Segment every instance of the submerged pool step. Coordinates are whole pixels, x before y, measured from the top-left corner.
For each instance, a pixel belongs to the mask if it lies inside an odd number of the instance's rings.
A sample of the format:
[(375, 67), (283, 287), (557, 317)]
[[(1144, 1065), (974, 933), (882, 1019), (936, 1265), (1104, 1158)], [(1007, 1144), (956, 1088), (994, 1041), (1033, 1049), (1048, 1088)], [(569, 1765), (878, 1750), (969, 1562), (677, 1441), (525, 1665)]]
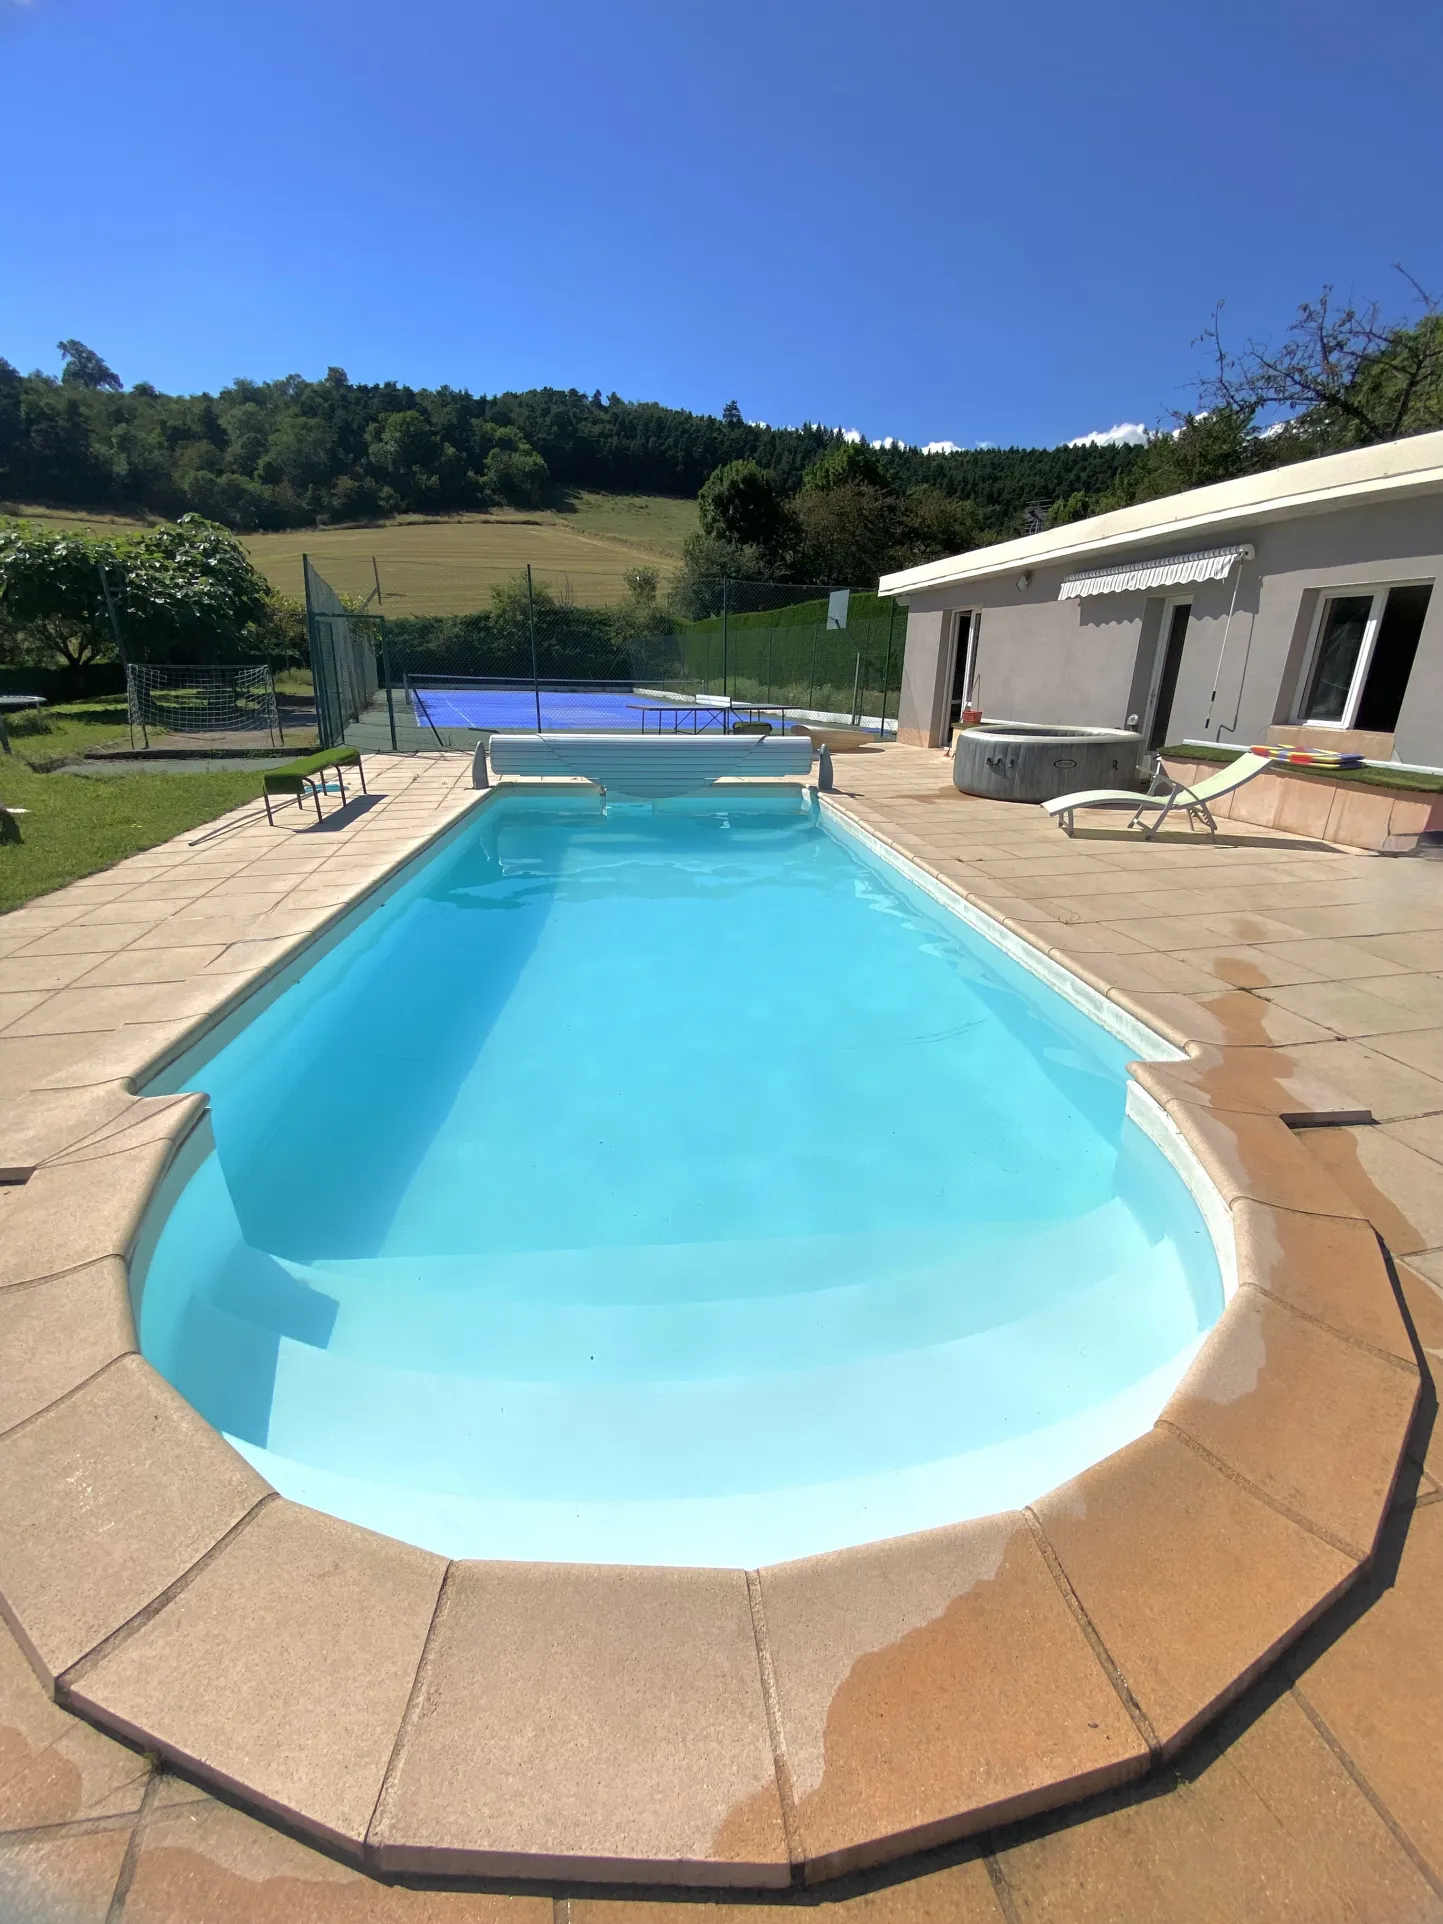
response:
[[(391, 1367), (262, 1331), (212, 1304), (193, 1299), (181, 1330), (173, 1380), (221, 1429), (314, 1468), (443, 1495), (526, 1501), (597, 1501), (714, 1496), (897, 1470), (975, 1451), (1068, 1419), (1161, 1366), (1196, 1339), (1198, 1318), (1176, 1259), (1153, 1251), (1145, 1289), (1129, 1267), (1007, 1325), (904, 1351), (767, 1373), (763, 1356), (748, 1376), (596, 1382), (519, 1381), (481, 1372), (471, 1377)], [(1109, 1330), (1105, 1356), (1092, 1348), (1099, 1329)]]
[(583, 1383), (775, 1374), (859, 1357), (922, 1348), (1034, 1314), (1056, 1298), (1148, 1261), (1151, 1249), (1135, 1217), (1116, 1201), (1066, 1224), (994, 1225), (963, 1239), (950, 1229), (885, 1236), (846, 1236), (469, 1258), (383, 1258), (318, 1266), (282, 1265), (293, 1287), (289, 1295), (249, 1280), (226, 1287), (218, 1300), (230, 1312), (340, 1355), (435, 1374)]
[(1146, 1431), (1196, 1350), (1193, 1343), (1140, 1381), (1070, 1417), (1035, 1431), (939, 1459), (846, 1478), (775, 1485), (760, 1491), (651, 1497), (533, 1497), (440, 1491), (334, 1471), (231, 1437), (259, 1472), (289, 1497), (448, 1556), (637, 1564), (704, 1564), (755, 1567), (1018, 1507)]

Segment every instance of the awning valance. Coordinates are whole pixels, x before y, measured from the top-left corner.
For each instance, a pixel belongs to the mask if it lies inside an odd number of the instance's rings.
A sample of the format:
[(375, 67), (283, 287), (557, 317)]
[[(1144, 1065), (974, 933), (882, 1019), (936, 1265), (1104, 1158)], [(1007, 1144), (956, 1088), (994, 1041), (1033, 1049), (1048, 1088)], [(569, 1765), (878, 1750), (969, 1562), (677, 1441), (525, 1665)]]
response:
[(1057, 598), (1065, 599), (1177, 586), (1190, 583), (1225, 579), (1240, 559), (1251, 559), (1255, 551), (1250, 543), (1125, 563), (1118, 563), (1063, 578)]

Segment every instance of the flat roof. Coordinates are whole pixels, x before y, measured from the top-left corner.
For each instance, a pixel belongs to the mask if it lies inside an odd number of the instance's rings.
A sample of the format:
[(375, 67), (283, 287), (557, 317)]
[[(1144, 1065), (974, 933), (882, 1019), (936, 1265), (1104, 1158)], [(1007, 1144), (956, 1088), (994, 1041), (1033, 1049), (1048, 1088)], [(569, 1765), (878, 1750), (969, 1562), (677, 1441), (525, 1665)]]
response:
[(881, 595), (902, 595), (1050, 564), (1069, 562), (1147, 543), (1203, 535), (1238, 526), (1326, 511), (1361, 502), (1443, 490), (1443, 430), (1306, 461), (1158, 499), (883, 576), (878, 590)]

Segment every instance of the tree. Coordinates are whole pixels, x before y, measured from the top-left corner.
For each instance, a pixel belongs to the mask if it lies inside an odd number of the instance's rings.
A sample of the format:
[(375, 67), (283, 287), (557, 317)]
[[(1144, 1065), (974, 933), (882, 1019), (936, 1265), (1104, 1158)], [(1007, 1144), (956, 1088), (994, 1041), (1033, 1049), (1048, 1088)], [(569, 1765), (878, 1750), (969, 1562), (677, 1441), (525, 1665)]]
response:
[(513, 507), (538, 507), (544, 504), (549, 490), (549, 474), (545, 461), (532, 450), (519, 451), (504, 447), (494, 447), (486, 457), (483, 473), (486, 492), (491, 497)]
[(24, 521), (0, 523), (0, 631), (6, 655), (16, 660), (46, 665), (56, 659), (76, 670), (105, 653), (110, 639), (97, 562), (114, 563), (117, 543), (85, 533), (66, 533), (37, 527)]
[(78, 387), (94, 391), (123, 391), (123, 382), (96, 352), (78, 340), (70, 339), (56, 344), (65, 361), (61, 379), (63, 385)]
[(801, 489), (803, 493), (824, 493), (841, 487), (857, 485), (869, 486), (887, 492), (892, 486), (891, 476), (877, 452), (861, 442), (838, 441), (808, 466), (802, 478)]
[(178, 524), (152, 529), (137, 537), (121, 539), (41, 529), (23, 521), (0, 524), (0, 618), (9, 650), (20, 659), (43, 661), (57, 656), (76, 669), (112, 652), (112, 639), (100, 571), (104, 568), (127, 654), (139, 659), (202, 661), (244, 652), (271, 616), (271, 592), (242, 547), (225, 529), (188, 514)]
[(698, 498), (700, 526), (703, 534), (712, 540), (738, 547), (752, 547), (766, 554), (775, 552), (783, 543), (785, 508), (769, 476), (752, 460), (736, 460), (716, 469), (703, 485)]
[(743, 425), (743, 416), (738, 402), (733, 399), (726, 403), (723, 409), (721, 418), (724, 423), (730, 425)]
[(1438, 301), (1400, 268), (1411, 288), (1414, 316), (1385, 317), (1379, 301), (1361, 307), (1351, 298), (1339, 304), (1330, 285), (1315, 300), (1302, 303), (1279, 345), (1250, 341), (1234, 355), (1223, 343), (1220, 302), (1201, 341), (1212, 349), (1214, 373), (1201, 384), (1200, 397), (1207, 408), (1223, 409), (1251, 424), (1255, 416), (1271, 414), (1285, 427), (1284, 459), (1344, 447), (1375, 444), (1443, 425), (1443, 320)]
[(801, 566), (807, 579), (874, 589), (879, 576), (893, 566), (905, 536), (901, 502), (896, 495), (866, 482), (852, 481), (811, 489), (804, 487), (794, 504), (802, 535)]

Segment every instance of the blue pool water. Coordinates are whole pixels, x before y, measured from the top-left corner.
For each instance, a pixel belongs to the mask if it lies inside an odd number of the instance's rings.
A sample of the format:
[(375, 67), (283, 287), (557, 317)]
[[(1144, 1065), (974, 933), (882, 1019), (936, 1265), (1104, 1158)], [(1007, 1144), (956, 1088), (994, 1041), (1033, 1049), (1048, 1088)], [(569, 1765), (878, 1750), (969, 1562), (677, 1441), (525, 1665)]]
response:
[(614, 806), (498, 797), (283, 991), (167, 1084), (208, 1090), (213, 1114), (172, 1175), (139, 1265), (143, 1351), (285, 1494), (451, 1555), (753, 1565), (977, 1515), (1024, 1502), (1147, 1428), (1223, 1304), (1217, 1259), (1192, 1194), (1125, 1108), (1127, 1047), (815, 810), (776, 800)]

